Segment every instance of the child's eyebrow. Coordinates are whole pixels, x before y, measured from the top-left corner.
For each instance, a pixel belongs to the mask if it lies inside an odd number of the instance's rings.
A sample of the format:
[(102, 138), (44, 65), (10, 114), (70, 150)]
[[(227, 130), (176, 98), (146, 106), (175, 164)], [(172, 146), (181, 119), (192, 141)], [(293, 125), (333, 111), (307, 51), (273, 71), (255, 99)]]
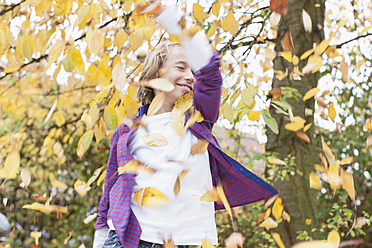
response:
[(176, 64), (182, 64), (188, 66), (188, 63), (184, 60), (179, 60), (174, 63)]

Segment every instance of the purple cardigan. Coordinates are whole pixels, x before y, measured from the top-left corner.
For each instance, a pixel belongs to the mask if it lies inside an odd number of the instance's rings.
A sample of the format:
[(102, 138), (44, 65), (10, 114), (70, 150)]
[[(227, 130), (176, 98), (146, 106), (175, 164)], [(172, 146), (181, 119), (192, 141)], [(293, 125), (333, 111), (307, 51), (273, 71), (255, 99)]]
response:
[[(193, 124), (189, 129), (193, 135), (200, 139), (204, 139), (210, 142), (208, 149), (213, 185), (216, 186), (221, 183), (230, 206), (234, 207), (243, 205), (266, 199), (278, 193), (273, 187), (265, 182), (236, 161), (224, 153), (221, 149), (211, 130), (218, 117), (220, 105), (222, 78), (219, 69), (219, 58), (218, 53), (214, 53), (210, 63), (196, 73), (196, 80), (193, 98), (195, 107), (201, 112), (204, 118), (203, 122)], [(134, 131), (124, 124), (121, 124), (115, 131), (111, 139), (109, 159), (104, 184), (104, 191), (99, 206), (95, 229), (108, 228), (107, 220), (112, 219), (114, 225), (120, 241), (125, 248), (137, 248), (141, 233), (141, 228), (135, 216), (130, 207), (132, 191), (134, 182), (134, 174), (130, 173), (124, 173), (118, 176), (118, 166), (123, 165), (134, 158), (128, 148), (128, 141)], [(140, 107), (139, 116), (141, 116), (147, 112), (148, 105)], [(215, 203), (216, 210), (225, 208), (221, 204)]]

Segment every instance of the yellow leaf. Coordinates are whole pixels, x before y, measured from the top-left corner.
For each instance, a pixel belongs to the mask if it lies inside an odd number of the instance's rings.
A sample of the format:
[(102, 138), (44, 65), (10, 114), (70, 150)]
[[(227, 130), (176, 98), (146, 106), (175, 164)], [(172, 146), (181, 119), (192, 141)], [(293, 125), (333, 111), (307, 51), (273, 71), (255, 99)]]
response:
[(104, 108), (104, 112), (103, 117), (107, 127), (110, 130), (114, 130), (116, 129), (118, 124), (116, 111), (115, 110), (115, 105), (113, 101), (109, 101), (111, 102)]
[(372, 123), (372, 118), (370, 118), (366, 121), (365, 126), (365, 127), (367, 131), (371, 131), (372, 130), (372, 126), (371, 121)]
[(333, 190), (336, 189), (340, 188), (341, 184), (341, 179), (339, 173), (339, 166), (335, 163), (331, 163), (327, 171), (328, 181), (330, 185)]
[(340, 237), (337, 231), (336, 230), (332, 230), (329, 234), (327, 238), (327, 242), (332, 243), (338, 244), (337, 245), (337, 247), (336, 245), (337, 248), (340, 242)]
[(310, 219), (306, 219), (305, 222), (306, 225), (311, 225), (312, 224), (312, 220)]
[(233, 232), (226, 240), (225, 238), (225, 244), (227, 248), (232, 248), (243, 247), (244, 242), (244, 238), (242, 234), (237, 232)]
[(164, 92), (161, 92), (161, 93), (155, 96), (152, 101), (148, 109), (147, 114), (149, 116), (155, 115), (163, 105), (164, 104), (165, 96)]
[(155, 171), (155, 169), (149, 167), (144, 165), (144, 164), (137, 160), (132, 160), (128, 162), (123, 166), (120, 166), (118, 169), (118, 174), (120, 175), (124, 173), (132, 173), (137, 174), (141, 171), (145, 171), (150, 173), (154, 173)]
[(303, 130), (304, 130), (305, 133), (310, 127), (311, 127), (312, 123), (310, 123), (306, 125)]
[(97, 186), (99, 186), (104, 179), (106, 174), (106, 170), (104, 170), (100, 176), (97, 181)]
[(271, 205), (276, 199), (278, 196), (278, 194), (272, 197), (268, 200), (266, 201), (265, 206), (264, 204), (265, 209)]
[(103, 34), (97, 29), (90, 28), (87, 33), (86, 36), (87, 43), (87, 47), (90, 53), (97, 55), (99, 54), (104, 45), (105, 38)]
[(97, 145), (103, 137), (104, 139), (106, 129), (103, 121), (101, 117), (97, 123), (94, 127), (94, 132)]
[[(169, 202), (169, 198), (162, 193), (158, 190), (154, 188), (147, 187), (145, 188), (140, 190), (140, 191), (143, 190), (143, 192), (139, 194), (138, 200), (137, 202), (136, 195), (139, 192), (136, 192), (134, 198), (136, 199), (137, 203), (141, 202), (142, 203), (138, 205), (141, 207), (141, 206), (150, 207), (161, 207), (167, 205)], [(142, 199), (141, 197), (142, 194)]]
[(196, 144), (192, 145), (190, 152), (191, 155), (199, 154), (203, 153), (207, 150), (209, 143), (207, 140), (198, 140), (198, 142)]
[(314, 48), (307, 50), (306, 52), (301, 55), (300, 60), (302, 60), (306, 58), (313, 53), (314, 49)]
[(204, 119), (199, 111), (193, 108), (193, 113), (188, 120), (184, 128), (184, 129), (188, 129), (191, 126), (196, 122), (200, 122), (204, 120)]
[(22, 51), (24, 56), (30, 61), (32, 60), (32, 55), (34, 52), (35, 46), (33, 38), (29, 35), (27, 35), (24, 39), (22, 43)]
[(186, 134), (186, 128), (184, 127), (185, 117), (185, 116), (179, 109), (173, 108), (171, 115), (170, 123), (172, 128), (173, 128), (178, 135), (183, 136)]
[(224, 117), (225, 118), (232, 123), (234, 123), (234, 115), (233, 110), (230, 104), (226, 102), (223, 104), (222, 104), (221, 108), (221, 112)]
[(272, 213), (276, 220), (278, 220), (281, 216), (284, 208), (282, 204), (282, 200), (279, 196), (276, 200), (272, 209)]
[(289, 123), (285, 124), (285, 129), (287, 129), (287, 130), (296, 132), (302, 128), (304, 127), (304, 123), (302, 122), (292, 122), (294, 123)]
[(204, 13), (204, 8), (198, 4), (196, 3), (194, 3), (193, 6), (193, 15), (195, 19), (199, 22), (203, 22), (207, 17), (208, 19), (208, 14)]
[(84, 224), (88, 224), (89, 223), (97, 217), (97, 213), (95, 213), (93, 214), (88, 216), (83, 220)]
[(18, 151), (12, 151), (7, 157), (5, 161), (4, 166), (3, 168), (0, 168), (0, 177), (3, 178), (12, 179), (16, 178), (17, 174), (18, 174), (18, 170), (20, 163), (20, 155)]
[(347, 157), (345, 158), (340, 161), (340, 165), (342, 165), (349, 164), (354, 162), (354, 157)]
[(279, 248), (285, 248), (285, 246), (281, 239), (280, 235), (279, 234), (274, 232), (272, 235), (273, 238), (277, 244)]
[(32, 231), (30, 237), (35, 239), (35, 243), (37, 247), (39, 243), (39, 239), (41, 236), (41, 232), (37, 232), (33, 231), (33, 233)]
[(124, 43), (127, 39), (127, 35), (123, 29), (121, 29), (116, 33), (115, 38), (113, 44), (118, 47), (119, 51), (120, 51), (124, 44)]
[(239, 28), (239, 24), (236, 20), (234, 16), (232, 11), (229, 11), (226, 17), (222, 20), (221, 25), (222, 29), (226, 32), (230, 32), (233, 35), (237, 33)]
[(91, 143), (93, 136), (93, 132), (92, 130), (88, 130), (80, 139), (78, 143), (77, 149), (77, 153), (78, 157), (82, 157), (84, 154), (88, 149)]
[(217, 191), (218, 196), (220, 199), (231, 218), (232, 218), (232, 211), (225, 195), (223, 188), (221, 184), (219, 184), (216, 189)]
[(352, 174), (349, 173), (344, 170), (341, 170), (342, 185), (344, 189), (345, 189), (349, 196), (350, 196), (351, 200), (355, 202), (355, 195), (356, 195), (354, 186), (354, 182)]
[(215, 201), (219, 201), (219, 197), (217, 192), (214, 188), (213, 190), (206, 190), (208, 191), (205, 193), (200, 197), (200, 201), (211, 202)]
[(209, 29), (206, 36), (207, 39), (214, 35), (217, 29), (219, 23), (217, 22), (219, 21), (214, 21), (213, 24)]
[(9, 73), (14, 72), (20, 69), (20, 66), (16, 65), (12, 66), (9, 66), (4, 69), (5, 74), (6, 73)]
[(253, 121), (258, 119), (260, 117), (261, 113), (261, 111), (250, 111), (248, 114), (248, 119)]
[(35, 202), (33, 203), (24, 205), (23, 208), (28, 209), (36, 210), (41, 212), (45, 214), (49, 214), (53, 212), (60, 213), (67, 213), (68, 209), (67, 207), (54, 205), (46, 204), (42, 204)]
[[(85, 71), (85, 65), (81, 55), (81, 53), (77, 48), (73, 48), (68, 56), (72, 59), (74, 67), (74, 71), (82, 75), (84, 75)], [(66, 43), (62, 43), (63, 47), (61, 48), (64, 48), (65, 44)]]
[(163, 78), (155, 78), (157, 79), (153, 79), (148, 82), (146, 81), (140, 81), (139, 84), (140, 85), (146, 86), (151, 88), (166, 92), (170, 92), (171, 91), (175, 88), (173, 83), (168, 80), (169, 79)]
[(342, 27), (346, 25), (347, 21), (347, 19), (343, 20), (340, 20), (338, 24), (338, 27)]
[(368, 27), (364, 27), (362, 31), (359, 33), (361, 34), (367, 31), (372, 28), (372, 26), (366, 26)]
[(329, 160), (333, 160), (331, 161), (332, 163), (335, 159), (335, 157), (330, 148), (326, 143), (323, 137), (324, 136), (321, 136), (322, 144), (322, 148), (326, 155)]
[(314, 53), (317, 55), (320, 55), (325, 51), (329, 44), (330, 40), (331, 39), (326, 39), (328, 40), (324, 40), (318, 45), (317, 46)]
[(284, 210), (283, 211), (282, 216), (285, 221), (290, 222), (291, 219), (289, 214)]
[(275, 165), (286, 165), (286, 163), (284, 161), (270, 156), (269, 158), (268, 156), (268, 163)]
[(84, 196), (87, 192), (88, 191), (92, 188), (90, 187), (84, 182), (78, 179), (74, 184), (74, 188), (79, 195)]
[(21, 171), (20, 175), (22, 180), (22, 181), (20, 185), (20, 187), (25, 188), (30, 184), (31, 180), (31, 173), (27, 168), (23, 168)]
[[(127, 118), (131, 118), (136, 114), (138, 110), (138, 106), (137, 102), (130, 97), (129, 94), (125, 94), (124, 99), (125, 114)], [(114, 130), (113, 128), (112, 130)]]
[(207, 240), (205, 240), (207, 239), (203, 240), (202, 244), (202, 248), (214, 248), (215, 246)]
[(270, 217), (268, 218), (259, 225), (259, 227), (270, 228), (268, 229), (272, 228), (276, 228), (278, 225), (279, 224), (275, 221)]
[(285, 59), (290, 63), (292, 62), (292, 52), (290, 51), (286, 51), (284, 52), (280, 52), (279, 55), (283, 57)]
[(167, 138), (162, 135), (159, 133), (151, 133), (153, 134), (145, 135), (141, 137), (142, 139), (147, 145), (152, 146), (164, 146), (168, 144)]
[(303, 98), (303, 101), (305, 101), (315, 96), (315, 95), (321, 90), (317, 88), (313, 88), (309, 90), (308, 90), (305, 94)]
[(320, 179), (315, 172), (311, 172), (309, 175), (310, 188), (317, 189), (317, 190), (321, 190), (322, 186)]
[(93, 174), (89, 179), (87, 182), (87, 186), (89, 186), (96, 180), (100, 173), (103, 168), (104, 167), (99, 167), (101, 168), (96, 169)]
[(332, 120), (333, 122), (336, 116), (336, 111), (333, 105), (333, 103), (331, 103), (328, 108), (328, 115)]
[(244, 103), (249, 107), (254, 103), (254, 97), (256, 93), (257, 95), (257, 88), (252, 85), (248, 85), (246, 89), (245, 89), (241, 92), (241, 96)]
[(193, 103), (193, 92), (191, 91), (187, 93), (178, 98), (173, 108), (174, 109), (176, 109), (182, 113), (184, 113), (189, 109), (190, 109)]
[(64, 183), (60, 181), (56, 180), (51, 180), (51, 182), (50, 182), (52, 186), (54, 186), (60, 189), (66, 189), (67, 187), (68, 186)]
[(212, 12), (217, 18), (219, 15), (220, 10), (221, 6), (221, 3), (219, 1), (215, 1), (212, 5)]

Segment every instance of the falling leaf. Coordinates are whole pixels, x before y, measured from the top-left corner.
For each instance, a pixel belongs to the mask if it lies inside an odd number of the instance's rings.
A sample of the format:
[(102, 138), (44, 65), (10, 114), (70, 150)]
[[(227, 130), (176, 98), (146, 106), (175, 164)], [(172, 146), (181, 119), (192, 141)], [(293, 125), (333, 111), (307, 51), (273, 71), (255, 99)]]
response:
[(152, 15), (160, 15), (158, 14), (162, 13), (163, 9), (161, 2), (152, 2), (151, 0), (150, 4), (141, 2), (137, 3), (135, 7), (138, 13), (138, 15), (145, 15), (143, 14)]
[(38, 245), (39, 243), (39, 239), (41, 236), (41, 232), (37, 232), (33, 231), (33, 233), (32, 231), (30, 237), (35, 239), (35, 244)]
[(219, 197), (217, 192), (214, 188), (213, 190), (206, 190), (208, 191), (205, 193), (200, 197), (200, 201), (211, 202), (215, 201), (219, 201)]
[(148, 109), (147, 115), (150, 116), (155, 115), (163, 105), (165, 98), (164, 92), (162, 92), (162, 93), (155, 96), (150, 105)]
[(154, 173), (155, 171), (155, 169), (149, 167), (137, 160), (132, 160), (128, 162), (123, 166), (118, 167), (118, 175), (120, 175), (124, 173), (132, 173), (137, 174), (141, 171), (144, 171), (150, 173)]
[(336, 116), (336, 111), (333, 105), (333, 103), (331, 103), (328, 108), (328, 115), (332, 120), (333, 122)]
[(60, 189), (66, 189), (67, 187), (68, 186), (64, 183), (60, 181), (56, 180), (51, 180), (51, 182), (50, 182), (52, 186), (56, 187)]
[(316, 48), (314, 52), (314, 54), (319, 55), (320, 55), (325, 51), (329, 44), (330, 40), (331, 39), (326, 39), (328, 40), (323, 40), (320, 44), (316, 46)]
[(372, 118), (370, 118), (366, 121), (365, 126), (365, 127), (367, 131), (371, 131), (372, 130), (372, 126), (371, 121), (372, 123)]
[(222, 202), (224, 206), (231, 218), (232, 218), (232, 213), (231, 209), (224, 192), (223, 188), (221, 184), (219, 184), (216, 189), (221, 202)]
[(340, 242), (340, 237), (337, 231), (336, 230), (332, 230), (328, 235), (327, 240), (327, 242), (332, 243), (338, 244), (337, 245), (336, 247), (338, 247)]
[(169, 202), (169, 198), (162, 193), (158, 190), (154, 188), (147, 187), (143, 189), (142, 202), (142, 203), (138, 205), (149, 207), (159, 207), (167, 205)]
[(311, 225), (312, 224), (312, 220), (310, 219), (306, 219), (305, 222), (306, 225)]
[(278, 25), (281, 19), (281, 15), (275, 12), (273, 12), (270, 17), (269, 21), (270, 25), (274, 27)]
[(165, 240), (163, 240), (163, 248), (175, 248), (175, 247), (174, 243), (172, 239), (168, 239), (167, 241)]
[(175, 87), (174, 84), (167, 79), (165, 78), (155, 78), (157, 79), (153, 79), (148, 82), (149, 81), (141, 81), (137, 83), (140, 85), (145, 86), (158, 90), (166, 92), (170, 92), (170, 91), (174, 90)]
[(278, 225), (279, 224), (275, 221), (270, 217), (268, 218), (259, 225), (259, 227), (270, 228), (268, 229), (272, 228), (276, 228)]
[(290, 51), (283, 51), (285, 52), (280, 52), (279, 55), (281, 56), (290, 63), (292, 63), (292, 52)]
[(252, 121), (258, 120), (261, 114), (261, 111), (250, 111), (248, 114), (248, 119)]
[(333, 190), (336, 189), (340, 188), (341, 184), (341, 178), (339, 174), (339, 167), (337, 163), (331, 163), (327, 171), (328, 181), (330, 185)]
[(272, 197), (268, 200), (266, 202), (264, 206), (265, 209), (268, 207), (275, 201), (278, 196), (278, 194)]
[(320, 179), (315, 172), (311, 172), (309, 175), (310, 188), (316, 189), (317, 190), (321, 190), (322, 186)]
[(312, 30), (312, 22), (311, 17), (303, 8), (302, 15), (302, 20), (305, 31), (310, 33)]
[(343, 82), (344, 81), (346, 82), (348, 78), (348, 64), (346, 62), (344, 56), (340, 64), (340, 68), (342, 75)]
[(27, 168), (23, 168), (21, 171), (20, 175), (22, 180), (22, 181), (20, 185), (20, 187), (25, 188), (30, 184), (31, 180), (31, 173)]
[(87, 182), (87, 186), (89, 186), (96, 180), (100, 173), (103, 168), (104, 167), (99, 167), (101, 168), (96, 169), (93, 174), (88, 180)]
[(152, 146), (165, 146), (169, 143), (168, 142), (167, 138), (162, 135), (163, 134), (158, 133), (154, 133), (152, 134), (141, 136), (142, 139), (147, 145)]
[(239, 24), (236, 20), (234, 16), (233, 11), (228, 11), (228, 13), (226, 17), (222, 20), (221, 25), (222, 29), (226, 32), (230, 32), (233, 35), (237, 33), (239, 29)]
[(345, 158), (340, 161), (340, 165), (350, 164), (354, 162), (354, 157), (347, 157)]
[(45, 214), (49, 214), (53, 212), (60, 213), (67, 213), (68, 210), (67, 207), (63, 206), (52, 205), (48, 204), (42, 204), (34, 202), (35, 203), (23, 205), (23, 208), (35, 210), (39, 211)]
[(7, 157), (5, 161), (4, 166), (3, 168), (0, 168), (0, 178), (15, 179), (18, 173), (18, 169), (20, 164), (20, 155), (18, 151), (16, 150), (14, 151), (12, 151)]
[(276, 200), (272, 209), (272, 213), (276, 220), (278, 220), (281, 216), (284, 208), (282, 202), (282, 200), (279, 196)]
[(171, 117), (170, 122), (171, 126), (178, 135), (183, 136), (186, 134), (186, 128), (184, 127), (185, 117), (185, 116), (179, 109), (173, 108), (172, 112), (171, 113)]
[(335, 158), (335, 157), (330, 148), (326, 143), (323, 137), (324, 136), (321, 136), (322, 144), (322, 148), (326, 155), (329, 159), (329, 160), (333, 160), (334, 162)]
[(310, 127), (311, 127), (312, 123), (310, 123), (306, 125), (303, 130), (304, 130), (305, 133)]
[(276, 158), (269, 156), (268, 159), (268, 163), (275, 165), (286, 165), (286, 163), (284, 161), (277, 158)]
[(269, 99), (276, 100), (280, 98), (282, 92), (281, 88), (272, 88), (269, 92), (267, 96), (267, 100)]
[(286, 15), (287, 11), (288, 11), (288, 7), (287, 0), (271, 0), (270, 3), (270, 10), (277, 13), (281, 15), (281, 16)]
[(318, 67), (318, 64), (314, 63), (308, 63), (307, 65), (303, 67), (302, 72), (303, 76), (304, 75), (308, 74), (314, 70)]
[(46, 194), (43, 195), (39, 194), (35, 194), (33, 195), (29, 198), (43, 201), (47, 201), (50, 199), (44, 195)]
[(203, 140), (198, 140), (198, 142), (196, 144), (192, 145), (190, 152), (191, 155), (199, 154), (204, 153), (207, 149), (209, 144), (210, 143), (206, 140), (201, 139)]
[(205, 238), (202, 243), (202, 246), (200, 247), (205, 248), (214, 248), (215, 246), (207, 240)]
[(193, 101), (193, 91), (191, 91), (187, 93), (178, 98), (173, 108), (174, 109), (176, 109), (182, 113), (186, 113), (185, 112), (192, 107)]
[(89, 223), (97, 217), (97, 213), (95, 213), (93, 214), (88, 216), (83, 220), (84, 224), (88, 224)]
[(284, 210), (283, 211), (282, 216), (285, 221), (290, 222), (291, 219), (289, 214)]
[[(293, 42), (291, 34), (291, 32), (292, 31), (288, 30), (284, 33), (284, 35), (281, 40), (281, 44), (283, 49), (283, 51), (291, 51), (291, 53), (294, 49)], [(285, 0), (279, 0), (282, 1), (287, 1)]]
[(310, 49), (305, 52), (301, 55), (300, 60), (302, 60), (306, 58), (314, 52), (314, 48), (313, 48), (311, 49)]
[(310, 144), (311, 143), (310, 139), (305, 133), (297, 131), (296, 134), (296, 136), (300, 138), (306, 142)]
[(176, 179), (174, 186), (174, 191), (175, 195), (178, 195), (180, 191), (181, 187), (180, 183), (180, 179), (179, 175)]
[(97, 181), (97, 186), (99, 186), (104, 179), (106, 174), (106, 170), (104, 170), (101, 174)]
[(285, 124), (285, 129), (287, 129), (287, 130), (296, 132), (302, 128), (304, 127), (304, 123), (307, 122), (302, 118), (298, 116), (296, 116), (293, 118), (293, 122)]
[(272, 236), (274, 240), (277, 244), (279, 248), (285, 248), (283, 241), (282, 241), (280, 236), (279, 234), (274, 232), (273, 234), (272, 232)]
[(342, 186), (346, 191), (350, 197), (352, 201), (356, 202), (355, 201), (355, 195), (356, 195), (354, 186), (354, 182), (352, 174), (349, 173), (344, 170), (341, 170)]
[(317, 88), (313, 88), (309, 90), (308, 90), (305, 94), (303, 98), (303, 101), (305, 101), (315, 96), (315, 95), (321, 90)]
[(77, 153), (78, 157), (82, 157), (84, 154), (88, 149), (92, 141), (93, 135), (94, 132), (92, 130), (88, 130), (80, 139), (78, 143)]
[(229, 237), (225, 239), (225, 244), (227, 248), (232, 248), (243, 247), (244, 242), (244, 238), (242, 234), (242, 233), (237, 232), (233, 232)]
[(74, 188), (79, 195), (84, 196), (86, 193), (88, 191), (92, 188), (90, 187), (84, 182), (78, 179), (74, 184)]

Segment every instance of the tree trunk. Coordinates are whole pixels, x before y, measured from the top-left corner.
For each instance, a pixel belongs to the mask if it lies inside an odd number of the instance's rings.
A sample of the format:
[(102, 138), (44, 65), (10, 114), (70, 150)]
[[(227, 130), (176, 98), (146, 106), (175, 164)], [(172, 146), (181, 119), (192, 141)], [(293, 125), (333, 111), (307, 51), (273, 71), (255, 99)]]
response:
[[(310, 230), (317, 224), (316, 195), (315, 190), (309, 188), (309, 173), (314, 170), (314, 164), (319, 161), (318, 153), (313, 144), (309, 144), (297, 137), (295, 132), (286, 130), (283, 126), (289, 122), (288, 117), (276, 112), (272, 106), (270, 110), (271, 115), (276, 119), (279, 129), (279, 134), (274, 134), (269, 128), (267, 132), (268, 140), (266, 147), (266, 151), (278, 153), (281, 160), (289, 156), (294, 157), (295, 168), (303, 173), (302, 175), (296, 173), (294, 176), (290, 176), (288, 181), (277, 180), (274, 185), (280, 192), (284, 207), (291, 217), (291, 221), (289, 223), (285, 221), (281, 222), (277, 230), (287, 248), (298, 242), (296, 239), (297, 231), (306, 230), (308, 234), (312, 235)], [(311, 0), (288, 0), (288, 14), (282, 17), (278, 27), (278, 34), (279, 40), (275, 48), (277, 52), (283, 51), (280, 40), (287, 30), (291, 31), (294, 47), (293, 54), (299, 57), (306, 51), (313, 48), (313, 43), (320, 43), (324, 38), (323, 26), (324, 18), (324, 0), (319, 1)], [(303, 76), (301, 80), (290, 80), (288, 76), (281, 81), (274, 77), (273, 82), (273, 88), (282, 87), (289, 87), (297, 89), (303, 95), (310, 89), (316, 87), (320, 72)], [(299, 101), (293, 98), (286, 100), (291, 104), (294, 116), (300, 116), (306, 120), (305, 125), (313, 122), (313, 116), (305, 116), (305, 107), (314, 111), (314, 98), (304, 102), (300, 97)], [(274, 70), (278, 70), (285, 71), (287, 67), (290, 76), (293, 66), (282, 57), (278, 56), (274, 61)], [(304, 8), (311, 16), (313, 28), (311, 33), (305, 32), (302, 22), (302, 12)], [(312, 141), (314, 135), (314, 124), (306, 133)], [(300, 71), (307, 64), (307, 58), (299, 63)], [(311, 219), (313, 224), (305, 225), (306, 219)], [(320, 2), (320, 6), (315, 5)]]

